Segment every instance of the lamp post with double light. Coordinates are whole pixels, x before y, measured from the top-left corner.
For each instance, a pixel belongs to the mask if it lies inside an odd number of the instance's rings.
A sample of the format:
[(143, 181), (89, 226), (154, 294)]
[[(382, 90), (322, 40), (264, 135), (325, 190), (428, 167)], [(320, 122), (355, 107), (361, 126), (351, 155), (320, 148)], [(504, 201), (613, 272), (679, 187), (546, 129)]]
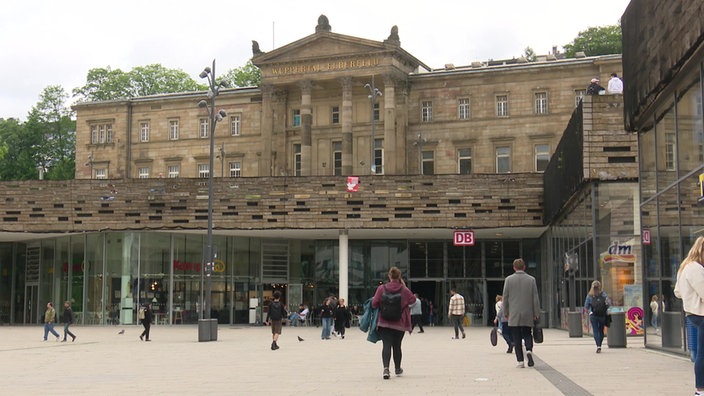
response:
[(213, 211), (214, 155), (214, 135), (217, 122), (222, 121), (227, 115), (224, 110), (215, 111), (215, 99), (219, 92), (220, 87), (225, 85), (221, 82), (216, 80), (215, 75), (215, 59), (212, 63), (212, 68), (207, 67), (200, 73), (199, 77), (207, 79), (209, 87), (208, 95), (209, 101), (201, 100), (198, 104), (199, 107), (208, 109), (210, 127), (209, 144), (209, 161), (208, 206), (207, 242), (205, 254), (205, 264), (204, 269), (206, 284), (205, 289), (205, 303), (203, 304), (201, 318), (210, 319), (211, 315), (211, 288), (212, 290), (211, 279), (215, 257), (213, 243)]
[(382, 92), (377, 88), (375, 87), (374, 80), (374, 75), (370, 83), (365, 84), (365, 88), (369, 89), (369, 93), (368, 97), (371, 102), (371, 133), (370, 152), (371, 173), (373, 174), (377, 173), (376, 167), (375, 154), (375, 114), (376, 100), (377, 96), (382, 96)]

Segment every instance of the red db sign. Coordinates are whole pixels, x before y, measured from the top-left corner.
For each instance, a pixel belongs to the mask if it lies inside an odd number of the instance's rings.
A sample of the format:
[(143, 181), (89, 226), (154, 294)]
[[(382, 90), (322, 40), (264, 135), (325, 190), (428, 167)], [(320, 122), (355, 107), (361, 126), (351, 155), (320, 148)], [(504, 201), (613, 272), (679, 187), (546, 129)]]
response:
[(453, 236), (454, 246), (475, 246), (475, 238), (474, 231), (462, 230), (455, 230)]

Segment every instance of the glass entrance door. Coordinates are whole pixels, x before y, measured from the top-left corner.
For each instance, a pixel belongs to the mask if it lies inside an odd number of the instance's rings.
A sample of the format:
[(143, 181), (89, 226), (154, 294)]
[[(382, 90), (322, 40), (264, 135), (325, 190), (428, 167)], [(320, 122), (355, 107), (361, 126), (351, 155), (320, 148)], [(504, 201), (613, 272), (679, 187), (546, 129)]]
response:
[(25, 288), (25, 294), (24, 299), (25, 303), (24, 316), (23, 321), (25, 324), (30, 323), (43, 323), (43, 317), (42, 319), (43, 312), (39, 304), (38, 291), (38, 284), (27, 284)]

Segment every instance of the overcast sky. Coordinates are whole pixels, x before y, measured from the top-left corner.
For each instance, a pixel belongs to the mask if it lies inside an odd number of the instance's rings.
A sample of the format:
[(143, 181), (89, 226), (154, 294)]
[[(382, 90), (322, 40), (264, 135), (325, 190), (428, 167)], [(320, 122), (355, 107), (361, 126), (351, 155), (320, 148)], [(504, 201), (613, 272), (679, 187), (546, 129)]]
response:
[[(431, 68), (441, 68), (448, 62), (459, 66), (478, 61), (519, 57), (529, 45), (538, 54), (547, 54), (557, 45), (559, 51), (582, 31), (592, 27), (617, 24), (630, 0), (506, 0), (502, 1), (456, 0), (417, 1), (365, 0), (348, 1), (322, 0), (225, 0), (197, 1), (175, 0), (129, 0), (113, 1), (89, 0), (0, 0), (0, 118), (19, 118), (24, 120), (46, 86), (61, 85), (67, 93), (85, 84), (88, 70), (107, 66), (127, 72), (134, 67), (158, 63), (167, 68), (182, 70), (196, 79), (203, 68), (216, 59), (217, 75), (245, 64), (252, 55), (251, 40), (257, 40), (262, 51), (269, 51), (314, 33), (318, 18), (322, 13), (328, 17), (332, 32), (379, 41), (388, 38), (392, 26), (397, 25), (402, 47)], [(394, 9), (402, 3), (404, 8)]]

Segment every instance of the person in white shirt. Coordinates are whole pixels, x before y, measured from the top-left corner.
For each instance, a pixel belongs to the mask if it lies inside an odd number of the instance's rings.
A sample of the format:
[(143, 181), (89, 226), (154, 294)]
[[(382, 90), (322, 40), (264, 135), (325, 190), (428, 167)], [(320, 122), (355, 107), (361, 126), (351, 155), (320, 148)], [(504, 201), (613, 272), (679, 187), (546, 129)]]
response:
[(608, 83), (607, 89), (609, 94), (619, 94), (623, 93), (623, 83), (621, 79), (617, 76), (617, 73), (611, 73), (611, 77)]
[[(687, 318), (698, 330), (697, 351), (704, 351), (704, 236), (699, 236), (694, 243), (687, 256), (680, 265), (677, 275), (677, 280), (674, 292), (675, 296), (682, 299), (684, 312)], [(695, 381), (696, 390), (695, 395), (704, 395), (704, 353), (698, 352), (694, 363)]]

